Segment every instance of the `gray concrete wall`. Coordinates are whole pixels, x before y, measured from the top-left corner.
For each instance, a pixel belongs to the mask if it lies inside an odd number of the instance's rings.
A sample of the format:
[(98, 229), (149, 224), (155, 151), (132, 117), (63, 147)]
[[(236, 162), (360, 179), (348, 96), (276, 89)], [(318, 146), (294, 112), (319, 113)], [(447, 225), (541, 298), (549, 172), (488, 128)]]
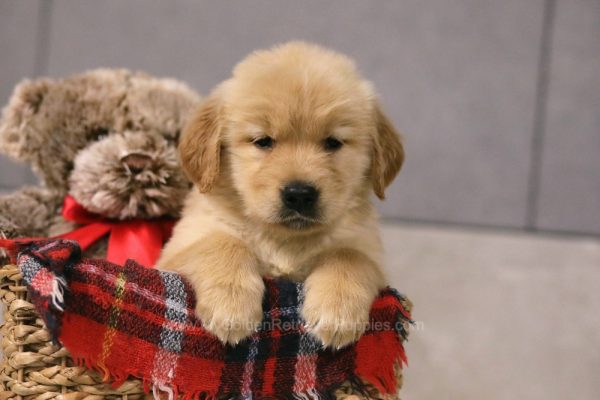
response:
[[(6, 0), (0, 1), (0, 102), (5, 103), (13, 86), (22, 78), (42, 75), (61, 76), (100, 66), (133, 68), (184, 79), (204, 94), (228, 75), (233, 65), (251, 50), (291, 39), (303, 39), (331, 46), (354, 57), (364, 74), (375, 83), (387, 111), (406, 137), (407, 159), (404, 170), (389, 192), (388, 200), (379, 207), (387, 218), (512, 228), (600, 234), (600, 8), (598, 0), (430, 0), (374, 1), (352, 0), (307, 1), (275, 0), (168, 1), (150, 0), (110, 1)], [(8, 191), (35, 179), (29, 171), (0, 157), (0, 191)]]

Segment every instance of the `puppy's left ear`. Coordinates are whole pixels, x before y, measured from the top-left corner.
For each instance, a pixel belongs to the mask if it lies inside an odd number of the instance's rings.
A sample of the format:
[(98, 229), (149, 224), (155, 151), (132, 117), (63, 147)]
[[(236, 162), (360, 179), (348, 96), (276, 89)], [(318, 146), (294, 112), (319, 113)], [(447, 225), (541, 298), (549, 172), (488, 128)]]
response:
[(399, 171), (404, 161), (404, 150), (400, 136), (388, 118), (383, 112), (379, 104), (376, 104), (374, 109), (377, 129), (373, 143), (373, 150), (371, 170), (373, 186), (375, 194), (382, 200), (385, 198), (385, 190), (393, 180)]

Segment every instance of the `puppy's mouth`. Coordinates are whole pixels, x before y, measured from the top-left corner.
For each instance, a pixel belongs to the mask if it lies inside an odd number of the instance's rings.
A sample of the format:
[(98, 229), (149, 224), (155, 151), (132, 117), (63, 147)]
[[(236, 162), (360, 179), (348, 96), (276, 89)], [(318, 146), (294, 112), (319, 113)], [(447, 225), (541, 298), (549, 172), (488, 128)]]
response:
[(303, 215), (296, 211), (287, 211), (280, 214), (279, 223), (287, 228), (295, 230), (306, 230), (317, 226), (321, 224), (321, 220), (316, 217)]

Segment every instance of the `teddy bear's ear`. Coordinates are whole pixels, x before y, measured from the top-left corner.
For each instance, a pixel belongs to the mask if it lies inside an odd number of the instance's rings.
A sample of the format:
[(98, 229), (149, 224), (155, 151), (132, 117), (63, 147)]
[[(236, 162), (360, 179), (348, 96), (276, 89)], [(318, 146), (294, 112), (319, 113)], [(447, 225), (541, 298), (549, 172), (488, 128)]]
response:
[(0, 120), (0, 152), (4, 153), (18, 160), (30, 160), (36, 150), (36, 146), (31, 146), (31, 141), (35, 140), (36, 130), (32, 123), (34, 120), (33, 116), (38, 112), (44, 100), (50, 89), (52, 82), (47, 79), (34, 80), (36, 81), (25, 80), (18, 84), (14, 90), (7, 106), (3, 109), (2, 116)]

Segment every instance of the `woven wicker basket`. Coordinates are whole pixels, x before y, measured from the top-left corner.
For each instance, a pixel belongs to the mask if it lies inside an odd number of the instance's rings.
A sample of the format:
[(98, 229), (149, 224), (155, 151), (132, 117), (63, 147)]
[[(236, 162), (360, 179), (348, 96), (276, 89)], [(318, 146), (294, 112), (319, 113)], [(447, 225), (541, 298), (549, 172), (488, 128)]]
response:
[(26, 287), (21, 283), (22, 278), (19, 269), (14, 265), (6, 265), (0, 269), (0, 299), (4, 308), (4, 322), (0, 329), (3, 356), (0, 368), (0, 400), (11, 399), (62, 399), (66, 400), (127, 399), (133, 400), (152, 397), (144, 394), (141, 382), (137, 380), (129, 380), (116, 389), (102, 382), (101, 376), (95, 372), (82, 367), (74, 366), (66, 350), (51, 343), (49, 332), (44, 328), (43, 323), (35, 311), (33, 304), (29, 302)]

